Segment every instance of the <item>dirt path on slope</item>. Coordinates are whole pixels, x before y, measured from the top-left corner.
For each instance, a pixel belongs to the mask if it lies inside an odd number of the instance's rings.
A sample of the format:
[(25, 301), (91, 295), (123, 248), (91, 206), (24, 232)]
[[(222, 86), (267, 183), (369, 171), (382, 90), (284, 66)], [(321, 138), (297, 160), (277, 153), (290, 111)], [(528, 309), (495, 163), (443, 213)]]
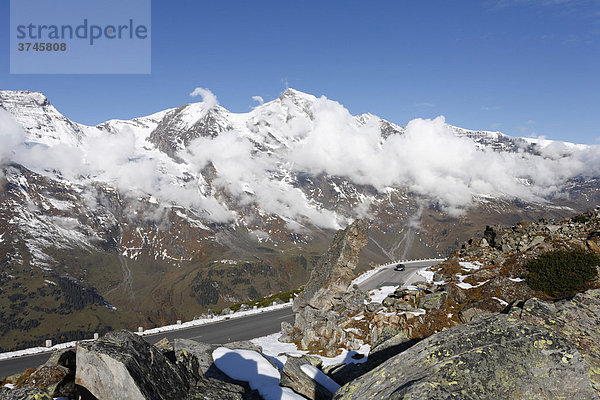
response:
[(121, 271), (123, 275), (123, 280), (115, 287), (106, 292), (104, 296), (106, 296), (118, 289), (122, 288), (128, 296), (132, 302), (135, 302), (135, 296), (133, 292), (132, 285), (132, 276), (130, 268), (128, 267), (127, 260), (124, 256), (118, 255)]

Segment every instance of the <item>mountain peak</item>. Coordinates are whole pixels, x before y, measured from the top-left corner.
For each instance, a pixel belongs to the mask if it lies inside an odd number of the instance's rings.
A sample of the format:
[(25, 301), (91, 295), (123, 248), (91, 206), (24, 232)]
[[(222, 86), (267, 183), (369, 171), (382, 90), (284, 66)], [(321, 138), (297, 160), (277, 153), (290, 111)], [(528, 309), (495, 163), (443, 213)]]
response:
[(50, 105), (50, 104), (47, 98), (43, 93), (34, 91), (22, 91), (4, 90), (0, 90), (0, 107), (7, 109), (12, 106), (13, 108), (15, 105), (28, 106), (37, 106), (41, 107)]
[(317, 98), (315, 96), (298, 90), (291, 88), (287, 88), (282, 94), (279, 98), (279, 99), (288, 98), (300, 98), (308, 100), (313, 100)]
[(4, 109), (10, 113), (15, 121), (29, 134), (28, 141), (50, 145), (59, 143), (77, 146), (84, 134), (80, 125), (71, 121), (60, 113), (49, 101), (45, 95), (39, 92), (0, 90), (0, 107)]

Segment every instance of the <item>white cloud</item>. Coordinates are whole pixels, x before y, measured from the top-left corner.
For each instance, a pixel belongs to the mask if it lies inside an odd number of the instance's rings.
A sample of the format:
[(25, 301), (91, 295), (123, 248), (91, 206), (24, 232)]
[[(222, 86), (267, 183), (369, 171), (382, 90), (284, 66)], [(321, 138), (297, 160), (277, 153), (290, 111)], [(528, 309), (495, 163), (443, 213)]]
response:
[(340, 227), (335, 213), (327, 210), (319, 210), (310, 206), (308, 200), (302, 191), (273, 177), (273, 173), (277, 170), (276, 160), (264, 154), (255, 152), (254, 146), (250, 141), (234, 131), (228, 131), (214, 138), (201, 137), (195, 140), (187, 147), (186, 151), (179, 154), (186, 162), (195, 167), (197, 173), (210, 162), (218, 172), (218, 177), (212, 182), (217, 186), (228, 191), (241, 205), (258, 204), (265, 212), (275, 214), (290, 220), (289, 227), (297, 227), (290, 222), (297, 220), (308, 220), (315, 224), (324, 228), (336, 229)]
[[(443, 118), (411, 120), (402, 135), (392, 135), (382, 140), (379, 119), (374, 117), (361, 124), (340, 104), (327, 98), (299, 97), (266, 104), (262, 113), (253, 113), (253, 126), (241, 124), (239, 129), (220, 133), (217, 137), (199, 137), (178, 154), (187, 164), (179, 164), (154, 150), (148, 150), (135, 141), (140, 139), (133, 130), (124, 128), (113, 134), (98, 132), (88, 135), (77, 148), (64, 145), (52, 146), (24, 144), (25, 134), (8, 113), (0, 109), (0, 162), (16, 161), (35, 171), (51, 175), (57, 169), (65, 179), (77, 181), (95, 180), (105, 182), (132, 196), (151, 194), (163, 202), (189, 207), (213, 222), (231, 222), (235, 217), (219, 194), (215, 195), (213, 188), (225, 193), (223, 197), (243, 207), (258, 207), (264, 212), (280, 215), (293, 229), (301, 229), (305, 220), (324, 228), (336, 228), (347, 223), (333, 210), (327, 210), (316, 204), (294, 184), (294, 173), (313, 175), (324, 174), (344, 177), (357, 184), (371, 185), (383, 193), (389, 186), (407, 189), (422, 198), (437, 202), (450, 214), (458, 214), (473, 203), (473, 197), (481, 194), (538, 201), (559, 192), (570, 177), (600, 176), (600, 146), (580, 147), (539, 139), (541, 156), (524, 153), (503, 153), (481, 149), (470, 139), (454, 135)], [(199, 172), (211, 164), (219, 172), (209, 188)], [(206, 89), (198, 88), (192, 94), (203, 96), (205, 102), (216, 104), (216, 98)], [(269, 141), (276, 141), (277, 151), (258, 151)], [(356, 207), (356, 215), (365, 215), (369, 205), (364, 203)]]
[(218, 105), (218, 101), (216, 96), (208, 89), (199, 87), (196, 87), (190, 94), (191, 97), (194, 97), (201, 96), (203, 101), (205, 104), (207, 109), (211, 109)]
[(58, 175), (73, 182), (101, 181), (109, 184), (128, 196), (135, 197), (151, 194), (165, 202), (177, 204), (194, 209), (209, 219), (216, 222), (225, 222), (232, 221), (234, 216), (230, 210), (214, 198), (203, 195), (198, 183), (185, 185), (178, 181), (179, 171), (174, 162), (166, 163), (152, 156), (136, 145), (136, 138), (131, 130), (124, 129), (115, 134), (97, 132), (84, 138), (79, 148), (63, 144), (51, 146), (26, 142), (27, 135), (7, 111), (0, 109), (0, 165), (12, 161), (21, 164), (35, 172), (50, 176)]
[(257, 96), (252, 96), (252, 100), (253, 100), (259, 103), (259, 105), (260, 105), (264, 104), (264, 100), (262, 96), (256, 95)]
[[(378, 124), (360, 126), (353, 123), (353, 119), (347, 110), (337, 103), (322, 98), (313, 103), (314, 125), (305, 138), (289, 150), (289, 157), (297, 171), (307, 171), (314, 174), (323, 173), (348, 177), (356, 183), (372, 185), (381, 191), (387, 186), (407, 188), (420, 195), (438, 202), (451, 214), (459, 213), (472, 204), (473, 197), (482, 194), (504, 197), (543, 201), (545, 196), (555, 193), (568, 179), (584, 172), (579, 158), (594, 159), (583, 151), (577, 151), (567, 158), (558, 158), (560, 151), (549, 147), (544, 158), (527, 154), (503, 153), (479, 149), (471, 139), (455, 136), (448, 128), (442, 116), (432, 120), (415, 119), (408, 124), (404, 135), (392, 135), (381, 144)], [(523, 185), (523, 179), (532, 182), (530, 186)]]
[(24, 146), (25, 137), (26, 137), (25, 133), (22, 129), (7, 111), (0, 107), (0, 166), (11, 161), (20, 147)]

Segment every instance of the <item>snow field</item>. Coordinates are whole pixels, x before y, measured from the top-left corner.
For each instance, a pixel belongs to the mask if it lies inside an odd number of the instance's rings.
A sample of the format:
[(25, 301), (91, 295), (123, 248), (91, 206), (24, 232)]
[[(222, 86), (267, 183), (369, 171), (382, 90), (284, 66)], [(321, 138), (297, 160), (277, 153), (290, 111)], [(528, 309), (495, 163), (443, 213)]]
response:
[(283, 400), (306, 399), (290, 389), (279, 386), (281, 376), (278, 370), (261, 355), (253, 350), (228, 349), (224, 347), (219, 347), (212, 352), (213, 359), (215, 364), (219, 369), (230, 377), (237, 380), (248, 382), (251, 388), (258, 391), (265, 400)]

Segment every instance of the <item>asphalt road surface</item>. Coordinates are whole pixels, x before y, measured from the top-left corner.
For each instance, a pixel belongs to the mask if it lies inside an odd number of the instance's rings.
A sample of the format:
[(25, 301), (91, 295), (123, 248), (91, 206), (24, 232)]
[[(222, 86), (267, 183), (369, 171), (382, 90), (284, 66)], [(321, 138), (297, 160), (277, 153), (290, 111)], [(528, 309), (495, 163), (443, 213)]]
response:
[(394, 271), (395, 264), (381, 271), (359, 285), (359, 288), (364, 291), (385, 286), (408, 285), (420, 280), (424, 280), (424, 278), (416, 274), (417, 270), (437, 264), (439, 261), (414, 261), (402, 263), (406, 266), (405, 271)]
[[(293, 324), (294, 316), (291, 307), (258, 314), (246, 317), (238, 318), (179, 330), (144, 336), (144, 339), (151, 343), (155, 343), (166, 337), (170, 341), (176, 338), (190, 339), (213, 344), (221, 344), (233, 341), (247, 340), (271, 334), (280, 331), (281, 322), (285, 321)], [(362, 290), (367, 290), (385, 286), (393, 286), (412, 283), (423, 278), (415, 274), (419, 269), (436, 264), (438, 262), (425, 261), (405, 262), (406, 271), (394, 271), (394, 265), (381, 271), (359, 285)], [(48, 359), (51, 353), (42, 353), (0, 361), (0, 377), (12, 375), (23, 371), (28, 368), (34, 368), (45, 363)]]

